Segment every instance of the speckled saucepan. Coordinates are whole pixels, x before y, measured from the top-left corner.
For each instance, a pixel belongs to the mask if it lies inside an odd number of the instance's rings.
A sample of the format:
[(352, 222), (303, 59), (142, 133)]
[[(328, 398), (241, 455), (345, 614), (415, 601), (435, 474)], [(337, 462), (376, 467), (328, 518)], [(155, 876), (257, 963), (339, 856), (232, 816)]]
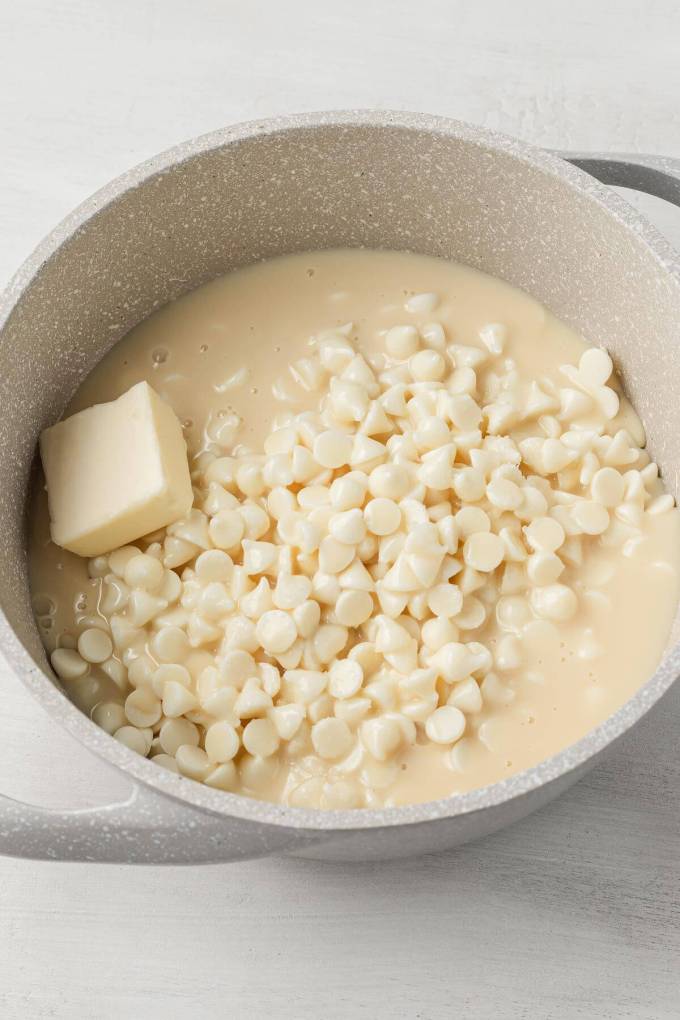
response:
[(130, 796), (126, 801), (76, 813), (44, 810), (0, 796), (0, 853), (51, 859), (162, 863), (214, 862), (283, 852), (336, 860), (399, 856), (446, 848), (503, 827), (549, 801), (578, 778), (665, 693), (680, 670), (680, 647), (673, 648), (653, 677), (622, 709), (576, 744), (535, 767), (492, 786), (439, 801), (394, 809), (326, 812), (286, 808), (216, 791), (165, 771), (123, 747), (79, 712), (65, 697), (47, 663), (31, 613), (26, 568), (24, 517), (27, 482), (40, 430), (57, 419), (77, 385), (114, 342), (158, 306), (236, 266), (288, 252), (337, 246), (361, 246), (403, 249), (461, 260), (525, 289), (592, 340), (609, 348), (647, 429), (651, 450), (676, 496), (680, 470), (680, 259), (630, 207), (576, 165), (607, 183), (639, 188), (680, 204), (680, 164), (661, 158), (569, 156), (571, 162), (464, 124), (425, 116), (369, 112), (310, 115), (238, 126), (186, 143), (140, 166), (104, 188), (56, 228), (21, 269), (0, 301), (0, 607), (0, 636), (3, 653), (39, 703), (92, 754), (92, 784), (105, 769), (120, 769), (130, 778)]

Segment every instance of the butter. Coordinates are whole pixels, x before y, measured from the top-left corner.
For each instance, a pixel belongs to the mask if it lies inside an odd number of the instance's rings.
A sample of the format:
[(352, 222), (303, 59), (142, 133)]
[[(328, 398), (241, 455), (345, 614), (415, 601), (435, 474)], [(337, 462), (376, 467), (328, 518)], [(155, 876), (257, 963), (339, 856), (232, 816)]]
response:
[(51, 537), (54, 543), (81, 556), (90, 557), (100, 555), (174, 522), (188, 513), (193, 501), (186, 446), (181, 426), (174, 412), (146, 382), (139, 382), (114, 401), (92, 406), (43, 431), (40, 438), (40, 449), (47, 487)]

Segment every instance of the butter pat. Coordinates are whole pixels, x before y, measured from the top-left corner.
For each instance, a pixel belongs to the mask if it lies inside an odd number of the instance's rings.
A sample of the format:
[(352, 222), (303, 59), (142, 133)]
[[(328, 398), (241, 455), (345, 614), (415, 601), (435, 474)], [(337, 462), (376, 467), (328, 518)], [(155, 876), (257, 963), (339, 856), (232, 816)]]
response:
[(139, 382), (114, 401), (93, 406), (45, 430), (40, 436), (40, 450), (47, 486), (52, 541), (57, 545), (86, 558), (100, 555), (174, 522), (187, 514), (194, 502), (185, 444), (180, 423), (173, 411), (146, 382)]

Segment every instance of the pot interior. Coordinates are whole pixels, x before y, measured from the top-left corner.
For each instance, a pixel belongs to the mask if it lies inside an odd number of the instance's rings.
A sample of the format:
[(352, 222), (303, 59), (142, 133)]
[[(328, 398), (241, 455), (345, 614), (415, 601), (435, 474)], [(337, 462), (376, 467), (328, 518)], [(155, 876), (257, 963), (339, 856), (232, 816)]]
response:
[(680, 464), (680, 410), (676, 343), (680, 319), (680, 284), (634, 230), (593, 197), (508, 142), (499, 146), (459, 124), (406, 117), (402, 124), (384, 115), (371, 124), (362, 119), (227, 132), (115, 183), (89, 204), (92, 212), (32, 276), (15, 282), (13, 294), (25, 286), (0, 333), (0, 385), (3, 413), (0, 423), (0, 507), (3, 541), (0, 545), (0, 604), (10, 624), (36, 663), (47, 665), (31, 612), (26, 567), (24, 515), (28, 482), (40, 429), (56, 420), (83, 377), (123, 334), (161, 305), (234, 267), (285, 253), (321, 248), (359, 246), (413, 251), (462, 261), (525, 289), (592, 342), (607, 346), (647, 429), (650, 449), (662, 468), (668, 488), (677, 496)]

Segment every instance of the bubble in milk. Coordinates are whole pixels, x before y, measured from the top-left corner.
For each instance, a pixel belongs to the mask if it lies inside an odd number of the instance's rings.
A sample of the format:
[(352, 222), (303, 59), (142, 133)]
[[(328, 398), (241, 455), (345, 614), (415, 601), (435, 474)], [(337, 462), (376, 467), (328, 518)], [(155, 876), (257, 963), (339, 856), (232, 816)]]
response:
[(39, 593), (33, 596), (32, 604), (35, 615), (39, 617), (47, 617), (53, 615), (56, 611), (56, 602), (48, 595), (43, 593)]
[(155, 369), (167, 361), (169, 355), (167, 350), (163, 348), (155, 348), (151, 355), (152, 364)]

